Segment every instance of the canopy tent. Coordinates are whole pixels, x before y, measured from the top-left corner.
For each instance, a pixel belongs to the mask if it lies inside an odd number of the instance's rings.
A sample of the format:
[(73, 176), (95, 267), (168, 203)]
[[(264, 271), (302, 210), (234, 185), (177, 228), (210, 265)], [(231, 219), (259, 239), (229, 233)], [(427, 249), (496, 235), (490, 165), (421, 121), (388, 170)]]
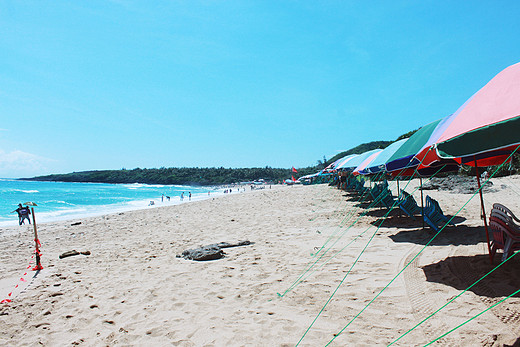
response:
[(432, 143), (426, 144), (417, 155), (418, 158), (425, 157), (420, 167), (426, 167), (445, 159), (453, 159), (462, 164), (474, 165), (475, 159), (479, 160), (479, 165), (484, 166), (501, 164), (507, 157), (520, 143), (520, 62), (505, 69), (497, 75), (467, 101), (439, 128), (435, 132)]
[(402, 139), (391, 144), (384, 149), (364, 168), (359, 171), (360, 174), (365, 175), (374, 174), (379, 173), (386, 170), (386, 163), (389, 159), (408, 139)]
[(352, 170), (359, 166), (361, 164), (369, 157), (373, 154), (378, 152), (382, 150), (379, 149), (375, 149), (375, 150), (368, 151), (351, 158), (348, 159), (337, 167), (338, 170)]
[(359, 175), (361, 170), (365, 169), (367, 166), (368, 165), (378, 157), (383, 150), (381, 149), (378, 150), (369, 156), (359, 165), (353, 170), (353, 174), (355, 175)]

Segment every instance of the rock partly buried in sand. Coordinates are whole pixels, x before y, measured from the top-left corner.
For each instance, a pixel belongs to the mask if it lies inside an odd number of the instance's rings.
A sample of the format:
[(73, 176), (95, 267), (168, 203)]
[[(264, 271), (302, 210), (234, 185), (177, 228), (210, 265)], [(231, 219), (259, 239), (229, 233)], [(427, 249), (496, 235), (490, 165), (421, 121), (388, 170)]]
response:
[(202, 261), (215, 260), (224, 257), (225, 253), (219, 247), (215, 246), (207, 245), (209, 246), (204, 246), (194, 249), (189, 249), (182, 252), (182, 257), (189, 260)]
[(248, 245), (253, 244), (249, 241), (242, 241), (234, 244), (223, 242), (199, 247), (195, 249), (189, 249), (182, 252), (182, 255), (178, 255), (177, 257), (181, 257), (188, 260), (202, 261), (215, 260), (219, 259), (224, 257), (225, 253), (221, 248), (227, 248)]

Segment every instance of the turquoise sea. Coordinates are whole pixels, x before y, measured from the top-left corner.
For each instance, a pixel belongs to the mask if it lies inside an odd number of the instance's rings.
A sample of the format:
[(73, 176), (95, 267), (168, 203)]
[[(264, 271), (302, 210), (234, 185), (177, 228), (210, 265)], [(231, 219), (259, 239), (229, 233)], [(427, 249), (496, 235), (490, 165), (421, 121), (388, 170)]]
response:
[[(18, 203), (32, 202), (36, 203), (35, 212), (37, 223), (71, 219), (139, 209), (150, 208), (189, 202), (188, 193), (192, 193), (192, 201), (208, 198), (208, 191), (213, 196), (220, 192), (207, 187), (198, 187), (170, 185), (120, 184), (86, 183), (45, 182), (24, 181), (5, 179), (0, 179), (0, 227), (18, 225), (17, 213), (9, 213), (17, 208)], [(184, 191), (184, 201), (179, 198)], [(153, 206), (149, 206), (151, 201), (155, 201)], [(170, 195), (170, 201), (165, 197)]]

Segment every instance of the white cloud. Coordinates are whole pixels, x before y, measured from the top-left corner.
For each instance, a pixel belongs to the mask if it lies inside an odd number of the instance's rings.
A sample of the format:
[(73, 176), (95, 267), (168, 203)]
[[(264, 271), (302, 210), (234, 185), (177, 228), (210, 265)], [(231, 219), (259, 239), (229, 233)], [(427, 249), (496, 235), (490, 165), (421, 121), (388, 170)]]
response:
[(42, 174), (48, 171), (47, 165), (56, 160), (54, 160), (18, 150), (15, 150), (11, 152), (6, 152), (0, 149), (0, 177), (7, 178), (11, 178), (33, 176)]

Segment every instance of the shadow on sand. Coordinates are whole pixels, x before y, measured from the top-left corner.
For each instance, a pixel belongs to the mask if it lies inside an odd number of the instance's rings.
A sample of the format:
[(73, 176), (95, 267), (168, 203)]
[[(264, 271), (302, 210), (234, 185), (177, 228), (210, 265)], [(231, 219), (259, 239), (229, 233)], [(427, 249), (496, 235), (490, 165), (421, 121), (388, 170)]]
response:
[[(427, 281), (439, 283), (453, 287), (459, 290), (464, 290), (485, 275), (500, 263), (499, 259), (501, 255), (495, 256), (494, 265), (490, 264), (490, 260), (488, 254), (482, 254), (471, 256), (452, 256), (438, 262), (422, 267)], [(501, 298), (510, 295), (520, 287), (520, 254), (518, 254), (478, 283), (468, 290), (478, 295), (493, 298)], [(520, 298), (520, 293), (513, 297)]]
[[(486, 242), (486, 236), (484, 227), (471, 227), (464, 225), (458, 225), (454, 226), (448, 225), (440, 232), (430, 245), (434, 246), (459, 245), (475, 245), (482, 242)], [(407, 230), (402, 230), (395, 234), (388, 236), (395, 242), (404, 242), (413, 243), (421, 245), (425, 245), (435, 236), (435, 232), (430, 228), (426, 226), (424, 230), (420, 227), (415, 229)]]
[[(401, 229), (406, 228), (406, 229), (413, 228), (422, 229), (423, 223), (421, 215), (416, 215), (415, 218), (408, 217), (408, 216), (403, 214), (400, 210), (392, 211), (391, 215), (387, 217), (385, 221), (383, 222), (382, 227), (395, 228)], [(459, 223), (460, 224), (467, 220), (463, 217), (455, 216), (452, 221), (455, 225), (460, 227)], [(380, 223), (380, 221), (375, 221), (370, 224), (378, 226)], [(424, 222), (424, 228), (431, 230), (428, 225)], [(378, 213), (374, 213), (375, 216)], [(448, 227), (454, 227), (449, 225)]]

